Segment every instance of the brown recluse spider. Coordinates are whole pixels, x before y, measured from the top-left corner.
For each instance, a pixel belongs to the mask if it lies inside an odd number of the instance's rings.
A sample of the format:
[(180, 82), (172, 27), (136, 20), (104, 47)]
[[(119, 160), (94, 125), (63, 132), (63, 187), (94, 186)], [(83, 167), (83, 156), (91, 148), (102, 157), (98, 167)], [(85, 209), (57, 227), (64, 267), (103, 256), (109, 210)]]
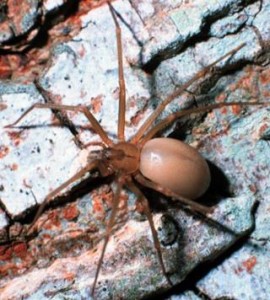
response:
[[(35, 108), (50, 109), (62, 111), (73, 111), (83, 113), (89, 121), (93, 129), (100, 137), (102, 141), (102, 149), (89, 153), (89, 163), (77, 173), (46, 196), (43, 203), (39, 207), (34, 219), (28, 230), (27, 235), (32, 230), (49, 200), (58, 195), (62, 190), (94, 169), (98, 170), (102, 176), (115, 175), (116, 187), (110, 217), (107, 223), (103, 246), (98, 263), (92, 288), (92, 296), (94, 292), (108, 242), (114, 227), (119, 204), (121, 191), (125, 187), (137, 195), (137, 203), (147, 217), (151, 231), (160, 266), (169, 285), (173, 284), (166, 272), (161, 249), (148, 201), (136, 184), (136, 182), (181, 202), (187, 208), (205, 216), (211, 209), (193, 201), (206, 191), (210, 182), (210, 173), (207, 163), (195, 149), (180, 141), (168, 138), (157, 138), (153, 139), (156, 134), (170, 125), (177, 119), (190, 114), (205, 112), (226, 106), (239, 105), (243, 106), (250, 105), (267, 105), (263, 103), (235, 102), (213, 104), (208, 106), (188, 109), (171, 114), (154, 126), (154, 122), (170, 102), (181, 94), (192, 84), (212, 69), (217, 63), (239, 51), (246, 44), (241, 44), (200, 71), (192, 78), (161, 102), (130, 140), (125, 139), (125, 119), (126, 93), (123, 69), (123, 64), (121, 32), (115, 11), (110, 2), (107, 1), (116, 29), (118, 64), (119, 92), (119, 106), (118, 119), (117, 142), (112, 141), (93, 115), (86, 106), (77, 106), (61, 105), (50, 103), (36, 103), (28, 109), (13, 123), (5, 127), (13, 127)], [(36, 82), (37, 88), (44, 98), (49, 100), (49, 94)]]

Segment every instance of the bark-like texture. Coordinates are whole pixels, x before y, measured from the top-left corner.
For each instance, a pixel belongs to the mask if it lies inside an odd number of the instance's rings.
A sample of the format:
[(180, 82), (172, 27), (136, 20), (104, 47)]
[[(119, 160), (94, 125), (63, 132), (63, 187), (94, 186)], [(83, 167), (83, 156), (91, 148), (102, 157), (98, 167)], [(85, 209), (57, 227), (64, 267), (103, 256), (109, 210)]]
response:
[[(18, 238), (12, 243), (7, 242), (9, 236), (14, 239), (27, 224), (27, 218), (38, 202), (42, 202), (48, 193), (70, 177), (86, 163), (88, 150), (82, 150), (75, 144), (72, 131), (61, 126), (50, 110), (35, 110), (14, 129), (3, 129), (5, 125), (11, 123), (33, 103), (44, 101), (32, 83), (37, 72), (39, 81), (57, 103), (87, 105), (113, 139), (116, 135), (118, 106), (118, 91), (116, 41), (112, 18), (103, 0), (98, 3), (91, 1), (72, 8), (78, 13), (66, 14), (69, 1), (61, 1), (54, 7), (47, 0), (42, 6), (41, 21), (27, 27), (29, 32), (40, 27), (48, 31), (49, 37), (43, 44), (43, 52), (30, 42), (30, 34), (23, 33), (19, 45), (2, 40), (1, 78), (13, 78), (1, 82), (0, 87), (0, 208), (1, 244), (0, 249), (0, 299), (88, 299), (101, 246), (100, 241), (111, 205), (112, 191), (108, 183), (96, 178), (97, 174), (91, 174), (87, 188), (80, 186), (84, 193), (72, 192), (79, 182), (63, 191), (61, 199), (55, 199), (38, 220), (39, 232), (28, 241)], [(175, 124), (162, 134), (184, 137), (214, 165), (212, 187), (202, 201), (214, 200), (215, 209), (211, 217), (224, 226), (213, 224), (167, 203), (162, 210), (154, 213), (166, 266), (174, 283), (179, 283), (196, 267), (205, 261), (217, 257), (253, 230), (251, 237), (244, 245), (193, 287), (193, 291), (183, 292), (178, 299), (189, 299), (195, 290), (214, 298), (227, 296), (236, 299), (265, 299), (269, 293), (267, 266), (269, 262), (269, 222), (267, 216), (269, 209), (269, 108), (249, 107), (242, 109), (231, 107), (199, 116), (193, 116)], [(125, 1), (112, 2), (121, 17), (120, 24), (123, 32), (124, 62), (127, 91), (126, 138), (132, 136), (158, 103), (202, 68), (243, 42), (245, 46), (231, 58), (225, 60), (206, 79), (192, 85), (187, 93), (172, 102), (160, 118), (185, 107), (223, 101), (269, 101), (269, 70), (267, 60), (270, 32), (268, 18), (270, 7), (267, 1), (247, 3), (243, 1)], [(121, 222), (108, 247), (96, 292), (97, 299), (137, 299), (169, 289), (158, 263), (148, 223), (134, 214), (134, 195), (125, 192), (122, 198), (129, 203), (129, 219)], [(83, 116), (71, 113), (67, 115), (74, 124), (82, 142), (96, 141), (97, 137)], [(25, 49), (31, 44), (23, 62), (21, 54), (9, 54), (14, 49)], [(150, 194), (152, 202), (162, 200), (155, 194)], [(240, 289), (246, 285), (250, 287), (245, 293)]]

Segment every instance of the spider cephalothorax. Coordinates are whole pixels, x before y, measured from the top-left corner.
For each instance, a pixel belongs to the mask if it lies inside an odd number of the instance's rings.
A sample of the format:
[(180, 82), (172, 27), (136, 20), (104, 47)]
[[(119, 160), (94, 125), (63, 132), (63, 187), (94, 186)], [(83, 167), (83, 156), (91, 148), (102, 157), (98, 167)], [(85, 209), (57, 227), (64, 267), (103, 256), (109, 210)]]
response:
[(123, 174), (131, 174), (136, 172), (139, 168), (140, 151), (136, 145), (126, 142), (121, 142), (117, 144), (115, 144), (113, 148), (107, 148), (103, 150), (103, 162), (108, 165), (109, 168)]

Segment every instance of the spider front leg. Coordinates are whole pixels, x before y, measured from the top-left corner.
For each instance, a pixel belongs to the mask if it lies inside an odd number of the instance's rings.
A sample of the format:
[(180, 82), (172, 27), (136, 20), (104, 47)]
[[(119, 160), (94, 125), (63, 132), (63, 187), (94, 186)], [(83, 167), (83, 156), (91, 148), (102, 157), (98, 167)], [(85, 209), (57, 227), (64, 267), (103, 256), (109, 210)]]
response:
[[(52, 110), (53, 112), (61, 123), (64, 126), (68, 127), (71, 132), (74, 136), (74, 140), (76, 145), (81, 149), (85, 148), (84, 147), (84, 145), (82, 142), (79, 137), (79, 133), (76, 128), (74, 124), (72, 122), (68, 117), (66, 113), (62, 111)], [(45, 101), (45, 103), (54, 103), (54, 102), (51, 98), (50, 93), (43, 88), (38, 81), (39, 80), (34, 80), (34, 83), (36, 88), (40, 93), (44, 99)]]
[(183, 206), (187, 208), (193, 213), (197, 214), (202, 217), (203, 217), (205, 222), (214, 227), (217, 228), (234, 236), (237, 236), (237, 233), (229, 227), (223, 224), (208, 216), (208, 214), (212, 213), (213, 211), (211, 207), (209, 207), (201, 205), (194, 201), (183, 197), (178, 195), (172, 191), (167, 188), (165, 188), (160, 185), (149, 180), (140, 174), (138, 174), (135, 178), (139, 183), (145, 186), (161, 193), (168, 197), (170, 197), (175, 200), (179, 201), (181, 209)]
[(104, 143), (108, 146), (112, 146), (113, 144), (112, 140), (109, 138), (107, 134), (98, 122), (94, 116), (88, 109), (86, 106), (81, 106), (61, 105), (50, 103), (35, 103), (30, 107), (14, 122), (5, 126), (4, 128), (9, 128), (13, 127), (17, 124), (24, 118), (33, 110), (37, 108), (44, 109), (52, 109), (62, 111), (71, 111), (83, 113), (90, 123), (95, 131), (100, 137)]
[(93, 297), (94, 295), (95, 289), (102, 264), (107, 246), (111, 235), (112, 233), (113, 227), (115, 223), (116, 217), (118, 211), (120, 200), (120, 195), (125, 181), (125, 177), (120, 175), (117, 179), (116, 186), (117, 184), (116, 190), (113, 197), (113, 201), (112, 208), (109, 220), (107, 224), (106, 229), (104, 240), (100, 257), (98, 261), (97, 267), (91, 293)]
[(208, 105), (204, 107), (199, 107), (188, 109), (183, 110), (169, 115), (161, 121), (159, 122), (152, 128), (141, 138), (140, 143), (142, 146), (149, 140), (155, 136), (161, 131), (163, 130), (172, 124), (176, 120), (188, 115), (202, 113), (209, 112), (213, 110), (222, 108), (223, 107), (227, 107), (234, 106), (236, 105), (241, 107), (252, 106), (269, 106), (269, 102), (224, 102), (222, 103), (216, 103)]
[(198, 72), (190, 79), (180, 87), (177, 89), (161, 102), (153, 112), (145, 121), (131, 140), (131, 142), (135, 143), (139, 142), (146, 132), (150, 129), (152, 125), (164, 110), (168, 104), (169, 104), (176, 98), (182, 94), (189, 87), (195, 82), (206, 75), (209, 72), (220, 62), (226, 58), (230, 56), (232, 56), (242, 48), (246, 45), (245, 44), (244, 42), (237, 47), (228, 52)]
[(111, 1), (107, 1), (115, 26), (115, 29), (117, 41), (117, 48), (118, 66), (118, 70), (119, 92), (119, 102), (118, 123), (118, 138), (121, 142), (125, 140), (125, 122), (126, 100), (126, 91), (124, 75), (123, 66), (123, 57), (122, 44), (121, 29), (117, 20), (116, 14), (113, 7), (110, 2)]
[(207, 217), (207, 214), (212, 212), (212, 209), (208, 207), (201, 205), (198, 203), (194, 201), (184, 197), (172, 191), (168, 188), (162, 186), (149, 180), (139, 173), (139, 174), (135, 175), (135, 179), (142, 185), (159, 192), (167, 196), (175, 199), (182, 203), (182, 204), (190, 210), (193, 210), (206, 217)]
[[(2, 259), (7, 251), (8, 257), (12, 253), (17, 256), (16, 248), (20, 248), (25, 254), (25, 256), (27, 252), (29, 254), (28, 259), (33, 260), (35, 263), (37, 258), (34, 254), (33, 258), (31, 253), (33, 244), (29, 242), (36, 238), (38, 228), (41, 228), (44, 223), (40, 221), (37, 229), (37, 221), (46, 206), (50, 200), (56, 196), (67, 187), (74, 182), (78, 180), (88, 173), (95, 169), (99, 169), (100, 162), (97, 160), (91, 162), (85, 167), (78, 172), (68, 180), (66, 181), (57, 188), (47, 195), (43, 202), (39, 207), (35, 215), (33, 222), (28, 227), (18, 224), (20, 231), (16, 230), (16, 225), (8, 228), (8, 239), (2, 245), (0, 242), (0, 255)], [(14, 236), (14, 228), (16, 234)], [(43, 247), (39, 250), (43, 251)], [(39, 239), (37, 237), (37, 242)]]
[(95, 168), (99, 168), (99, 163), (97, 160), (91, 162), (85, 167), (78, 172), (73, 176), (47, 195), (43, 202), (39, 207), (37, 211), (33, 221), (27, 230), (26, 235), (30, 235), (38, 219), (39, 218), (48, 202), (56, 196), (63, 190), (71, 184), (81, 178), (87, 173), (95, 169)]

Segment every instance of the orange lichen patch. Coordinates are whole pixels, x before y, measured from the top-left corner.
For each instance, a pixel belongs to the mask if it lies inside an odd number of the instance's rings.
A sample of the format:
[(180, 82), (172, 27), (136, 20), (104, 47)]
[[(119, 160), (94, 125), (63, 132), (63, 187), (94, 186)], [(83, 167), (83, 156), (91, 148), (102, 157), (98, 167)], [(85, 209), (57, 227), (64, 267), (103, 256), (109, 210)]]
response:
[(62, 212), (63, 216), (66, 220), (73, 220), (77, 218), (79, 214), (79, 211), (76, 205), (76, 204), (73, 203), (73, 204), (66, 205), (68, 206), (64, 208)]
[(121, 209), (126, 206), (128, 199), (128, 194), (127, 194), (123, 192), (122, 192), (120, 196), (119, 210), (120, 209)]
[[(128, 105), (128, 109), (130, 109), (135, 108), (136, 114), (132, 117), (131, 118), (129, 124), (128, 122), (128, 126), (133, 125), (133, 126), (137, 126), (139, 122), (143, 119), (145, 113), (148, 107), (148, 103), (147, 99), (140, 99), (139, 103), (140, 101), (144, 102), (143, 106), (140, 105), (139, 110), (138, 109), (137, 104), (138, 106), (138, 99), (134, 96), (129, 100)], [(136, 108), (137, 107), (137, 110)]]
[[(22, 251), (18, 254), (13, 251), (13, 256), (10, 258), (15, 258), (16, 260), (16, 262), (8, 261), (6, 261), (4, 265), (1, 265), (0, 270), (0, 277), (10, 275), (8, 276), (13, 276), (22, 273), (22, 270), (26, 270), (24, 269), (32, 265), (35, 260), (33, 256), (31, 255), (23, 255), (27, 252)], [(16, 258), (20, 258), (20, 262), (16, 259)], [(27, 254), (29, 254), (28, 251)], [(22, 250), (24, 249), (19, 249)]]
[(0, 159), (6, 156), (9, 152), (9, 148), (8, 147), (4, 145), (0, 145)]
[(42, 239), (45, 240), (50, 240), (52, 237), (50, 234), (44, 233), (42, 235)]
[(47, 220), (44, 224), (43, 227), (46, 229), (53, 229), (55, 227), (59, 227), (61, 225), (58, 212), (54, 211), (51, 211), (48, 215)]
[[(20, 80), (25, 83), (33, 81), (43, 69), (50, 56), (50, 50), (54, 45), (68, 41), (77, 34), (82, 29), (81, 18), (91, 10), (107, 4), (105, 0), (98, 1), (94, 0), (85, 0), (83, 1), (78, 1), (78, 5), (75, 12), (65, 19), (66, 16), (59, 13), (58, 19), (54, 21), (55, 25), (47, 33), (47, 37), (46, 44), (39, 48), (32, 48), (23, 54), (8, 54), (2, 57), (5, 62), (0, 63), (0, 69), (1, 71), (1, 64), (4, 72), (0, 71), (0, 74), (6, 78), (13, 77)], [(14, 22), (19, 25), (20, 23), (20, 18), (25, 16), (24, 11), (30, 9), (24, 4), (22, 13), (21, 6), (16, 5), (14, 0), (14, 5), (12, 5), (10, 13), (14, 18)], [(36, 35), (41, 28), (42, 24), (36, 23), (37, 27), (17, 45), (14, 46), (15, 49), (24, 49), (27, 45), (31, 44), (31, 41)], [(21, 11), (18, 13), (18, 8)]]
[(261, 84), (266, 85), (270, 83), (270, 70), (268, 69), (264, 70), (266, 71), (261, 72), (260, 76), (260, 80)]
[(223, 114), (227, 115), (228, 111), (228, 108), (227, 107), (224, 107), (220, 108), (220, 113)]
[(68, 28), (73, 28), (73, 30), (76, 29), (78, 30), (81, 25), (81, 17), (91, 10), (100, 6), (104, 5), (104, 2), (106, 1), (97, 1), (89, 0), (85, 0), (83, 1), (79, 1), (78, 9), (77, 9), (76, 13), (69, 17), (65, 22), (65, 26)]
[(10, 163), (9, 167), (11, 171), (14, 171), (18, 169), (18, 165), (15, 163), (11, 164)]
[(251, 192), (255, 194), (258, 190), (256, 186), (251, 184), (248, 186)]
[[(6, 109), (7, 107), (7, 105), (3, 103), (0, 103), (0, 111), (2, 111)], [(0, 72), (1, 74), (1, 69)]]
[(0, 79), (6, 79), (11, 77), (12, 71), (10, 63), (8, 57), (2, 56), (0, 56)]
[[(80, 10), (83, 11), (87, 12), (88, 11), (91, 9), (94, 9), (104, 5), (107, 3), (107, 0), (83, 0), (85, 1), (81, 1), (80, 6)], [(111, 0), (111, 4), (112, 3), (116, 0)]]
[[(209, 138), (215, 139), (213, 138), (218, 137), (222, 134), (223, 135), (228, 135), (230, 126), (229, 124), (225, 122), (221, 122), (221, 124), (220, 124), (222, 128), (222, 130), (215, 131), (211, 131), (209, 135), (211, 137)], [(217, 150), (222, 150), (222, 147), (221, 144), (219, 148), (218, 146), (216, 150), (219, 151)]]
[(75, 274), (70, 272), (67, 273), (66, 272), (64, 276), (65, 280), (72, 281), (74, 280)]
[(94, 194), (93, 196), (92, 194), (92, 199), (93, 209), (94, 213), (102, 214), (104, 213), (104, 209), (101, 197), (98, 195)]
[(102, 103), (103, 96), (101, 95), (96, 96), (98, 97), (91, 98), (91, 109), (93, 113), (99, 113), (101, 111)]
[(15, 54), (11, 55), (11, 54), (6, 55), (6, 57), (8, 57), (10, 64), (10, 69), (12, 73), (12, 77), (21, 79), (21, 82), (26, 84), (33, 81), (38, 75), (40, 71), (40, 68), (49, 57), (49, 50), (44, 49), (46, 48), (41, 48), (41, 50), (32, 49), (27, 53), (23, 54), (25, 55), (19, 54)]
[(12, 19), (12, 23), (14, 27), (15, 25), (15, 31), (21, 31), (21, 28), (22, 20), (29, 11), (31, 11), (31, 3), (27, 1), (26, 2), (22, 2), (21, 5), (18, 5), (17, 1), (9, 1), (8, 6), (8, 11), (9, 19)]
[(19, 144), (20, 144), (22, 140), (22, 136), (23, 132), (21, 131), (10, 131), (12, 132), (7, 132), (8, 135), (12, 142), (14, 146), (19, 146)]
[(105, 216), (106, 210), (109, 207), (111, 207), (113, 196), (113, 194), (110, 188), (105, 186), (104, 186), (100, 188), (99, 188), (92, 192), (91, 193), (92, 202), (93, 208), (93, 213), (98, 215), (98, 219), (99, 219), (103, 220)]
[(142, 120), (143, 116), (143, 114), (139, 113), (136, 114), (136, 115), (131, 118), (131, 124), (134, 126), (138, 125), (141, 120)]
[(234, 115), (239, 115), (239, 114), (242, 110), (240, 105), (235, 105), (231, 106), (231, 109)]
[(81, 45), (78, 50), (78, 52), (77, 52), (80, 57), (84, 57), (86, 53), (86, 50), (84, 46), (85, 45)]
[(243, 78), (238, 82), (240, 86), (244, 89), (248, 89), (247, 90), (251, 88), (253, 84), (252, 79), (250, 76), (250, 74), (246, 75), (248, 76), (241, 77)]
[(3, 266), (1, 266), (0, 271), (0, 278), (8, 275), (9, 274), (16, 274), (18, 272), (18, 268), (12, 263), (7, 263)]
[(227, 97), (225, 93), (222, 93), (218, 95), (215, 99), (215, 101), (216, 103), (225, 102), (226, 98)]
[[(85, 14), (91, 10), (95, 9), (104, 5), (106, 5), (107, 1), (108, 0), (99, 0), (101, 1), (95, 0), (84, 0), (79, 2), (78, 13), (76, 15), (78, 16), (76, 17), (81, 16)], [(111, 3), (115, 1), (112, 0), (111, 2)]]
[(133, 96), (129, 101), (129, 108), (133, 108), (136, 107), (136, 98), (135, 100)]
[(12, 248), (11, 246), (3, 245), (1, 246), (0, 247), (0, 260), (3, 261), (8, 260), (12, 258)]
[(11, 260), (14, 256), (15, 257), (23, 259), (27, 256), (28, 252), (27, 251), (27, 247), (25, 243), (24, 242), (20, 242), (18, 243), (13, 244), (9, 245), (6, 245), (0, 246), (0, 260), (3, 261)]
[(243, 266), (248, 273), (251, 273), (253, 269), (257, 262), (257, 258), (255, 256), (251, 256), (251, 257), (247, 259), (247, 260), (242, 263)]
[(261, 136), (266, 132), (264, 131), (268, 130), (269, 126), (266, 124), (262, 124), (264, 125), (260, 126), (259, 131), (259, 135)]
[[(60, 238), (59, 240), (59, 235), (58, 237), (59, 241), (61, 239), (64, 240), (68, 239), (69, 241), (73, 239), (74, 240), (75, 240), (81, 237), (84, 233), (82, 230), (77, 230), (77, 228), (74, 222), (71, 227), (70, 225), (69, 228), (69, 229), (62, 234), (61, 233)], [(54, 240), (56, 240), (55, 238)]]
[(232, 92), (238, 89), (242, 89), (245, 90), (255, 97), (258, 93), (257, 79), (256, 81), (257, 75), (258, 73), (256, 69), (250, 66), (249, 66), (245, 68), (245, 74), (236, 82), (232, 84), (231, 83), (230, 89)]
[(26, 244), (22, 242), (21, 243), (15, 244), (13, 247), (13, 253), (17, 256), (15, 257), (20, 257), (22, 259), (26, 257), (28, 253)]
[(270, 90), (269, 92), (266, 88), (262, 93), (264, 98), (269, 98), (270, 96)]

